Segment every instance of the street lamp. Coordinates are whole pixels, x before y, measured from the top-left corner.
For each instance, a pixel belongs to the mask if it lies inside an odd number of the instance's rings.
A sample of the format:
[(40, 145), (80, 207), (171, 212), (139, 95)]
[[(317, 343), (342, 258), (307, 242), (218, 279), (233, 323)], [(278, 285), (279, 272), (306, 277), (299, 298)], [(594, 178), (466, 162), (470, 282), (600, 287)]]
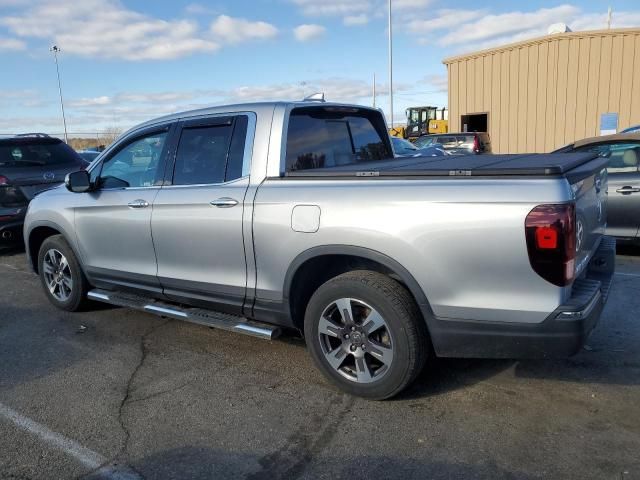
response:
[(63, 100), (60, 77), (58, 61), (57, 55), (62, 51), (57, 45), (52, 45), (50, 50), (54, 55), (55, 62), (56, 66), (57, 78), (59, 91), (59, 95), (61, 107), (64, 129), (64, 133), (65, 143), (68, 143), (67, 128)]

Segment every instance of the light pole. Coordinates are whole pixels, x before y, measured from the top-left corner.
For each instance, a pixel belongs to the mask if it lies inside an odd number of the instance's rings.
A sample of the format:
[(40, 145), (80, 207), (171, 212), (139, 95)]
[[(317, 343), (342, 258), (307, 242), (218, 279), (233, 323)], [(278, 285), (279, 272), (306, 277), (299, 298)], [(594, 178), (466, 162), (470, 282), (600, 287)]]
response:
[(390, 116), (390, 120), (391, 128), (395, 127), (394, 126), (393, 111), (394, 110), (393, 105), (393, 56), (392, 33), (392, 1), (388, 0), (388, 44), (389, 66), (389, 96)]
[(53, 45), (50, 49), (54, 56), (56, 67), (58, 85), (60, 102), (63, 121), (65, 143), (68, 143), (67, 128), (65, 115), (64, 108), (61, 84), (59, 69), (57, 54), (61, 52), (61, 49), (57, 45)]

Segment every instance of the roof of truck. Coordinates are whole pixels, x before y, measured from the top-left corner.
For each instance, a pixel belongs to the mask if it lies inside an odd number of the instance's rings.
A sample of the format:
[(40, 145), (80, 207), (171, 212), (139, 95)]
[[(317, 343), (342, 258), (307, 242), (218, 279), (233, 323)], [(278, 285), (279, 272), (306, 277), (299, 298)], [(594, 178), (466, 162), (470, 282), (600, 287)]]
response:
[(256, 113), (272, 111), (275, 107), (280, 106), (287, 108), (316, 106), (319, 107), (331, 107), (354, 108), (380, 111), (367, 106), (334, 102), (323, 102), (311, 100), (303, 100), (301, 101), (275, 101), (244, 103), (225, 105), (211, 106), (187, 111), (177, 112), (153, 119), (137, 125), (125, 133), (145, 127), (181, 119), (209, 115), (243, 112), (256, 112)]

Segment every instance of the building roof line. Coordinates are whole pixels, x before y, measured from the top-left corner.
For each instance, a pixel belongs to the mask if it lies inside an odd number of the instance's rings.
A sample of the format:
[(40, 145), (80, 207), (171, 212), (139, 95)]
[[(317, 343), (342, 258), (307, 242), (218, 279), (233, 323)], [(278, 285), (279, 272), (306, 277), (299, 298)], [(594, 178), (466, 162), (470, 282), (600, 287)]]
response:
[(630, 34), (640, 35), (640, 28), (634, 27), (632, 28), (604, 29), (600, 30), (581, 31), (551, 34), (540, 37), (486, 49), (475, 52), (448, 57), (442, 60), (443, 64), (447, 65), (474, 58), (486, 56), (501, 52), (529, 46), (537, 44), (548, 43), (564, 39), (579, 38), (602, 36), (614, 36)]

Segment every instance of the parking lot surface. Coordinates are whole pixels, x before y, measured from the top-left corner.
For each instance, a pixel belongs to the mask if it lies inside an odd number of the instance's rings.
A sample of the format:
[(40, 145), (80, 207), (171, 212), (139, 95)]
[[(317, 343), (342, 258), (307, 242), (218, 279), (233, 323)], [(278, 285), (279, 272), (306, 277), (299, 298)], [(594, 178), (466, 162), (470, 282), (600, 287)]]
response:
[(395, 400), (374, 403), (344, 395), (329, 385), (311, 363), (302, 341), (292, 337), (270, 342), (128, 310), (98, 306), (95, 310), (74, 314), (58, 311), (47, 302), (36, 276), (28, 271), (23, 252), (0, 252), (0, 479), (135, 478), (333, 479), (342, 478), (429, 479), (479, 478), (496, 479), (640, 479), (640, 257), (637, 252), (619, 256), (613, 291), (600, 323), (585, 349), (570, 359), (537, 361), (433, 360), (413, 388)]

